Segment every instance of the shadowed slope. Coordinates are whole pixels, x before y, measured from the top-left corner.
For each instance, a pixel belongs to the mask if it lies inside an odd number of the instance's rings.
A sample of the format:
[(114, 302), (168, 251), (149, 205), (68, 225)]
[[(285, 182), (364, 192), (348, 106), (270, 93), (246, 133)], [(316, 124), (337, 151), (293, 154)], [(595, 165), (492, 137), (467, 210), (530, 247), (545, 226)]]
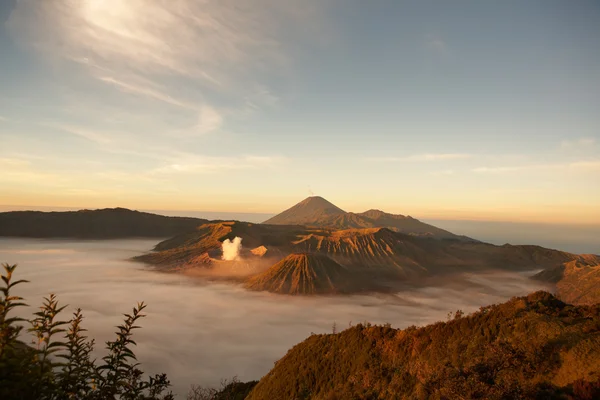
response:
[(263, 273), (248, 280), (244, 287), (259, 291), (268, 291), (283, 294), (328, 294), (348, 291), (357, 285), (356, 276), (343, 267), (324, 255), (310, 254), (290, 254)]
[(441, 322), (421, 328), (412, 327), (402, 330), (381, 326), (358, 325), (337, 334), (313, 335), (291, 349), (255, 387), (247, 398), (248, 400), (313, 398), (318, 399), (464, 399), (565, 398), (558, 395), (572, 393), (570, 385), (579, 380), (596, 381), (600, 376), (600, 307), (568, 306), (546, 292), (536, 292), (526, 297), (514, 298), (506, 303), (482, 308), (479, 312), (467, 317), (458, 317), (446, 323)]
[(545, 270), (536, 275), (534, 278), (543, 281), (554, 283), (562, 300), (574, 304), (595, 304), (600, 303), (600, 257), (593, 255), (581, 255), (579, 259), (566, 262), (559, 266)]

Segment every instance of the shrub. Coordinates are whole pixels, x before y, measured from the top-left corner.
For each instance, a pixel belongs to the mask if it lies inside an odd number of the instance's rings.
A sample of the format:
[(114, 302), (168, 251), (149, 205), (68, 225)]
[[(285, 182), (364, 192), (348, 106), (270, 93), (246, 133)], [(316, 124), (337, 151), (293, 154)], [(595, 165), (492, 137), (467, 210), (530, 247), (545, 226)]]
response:
[[(12, 289), (19, 284), (26, 283), (25, 280), (13, 281), (13, 274), (17, 266), (3, 263), (2, 285), (0, 291), (0, 399), (42, 400), (67, 399), (100, 400), (111, 399), (136, 400), (173, 400), (172, 392), (166, 392), (170, 384), (165, 374), (159, 374), (145, 379), (132, 348), (136, 344), (132, 337), (134, 330), (140, 327), (135, 324), (144, 316), (145, 303), (139, 303), (117, 328), (115, 340), (106, 342), (107, 354), (99, 363), (91, 357), (95, 342), (88, 339), (82, 326), (83, 314), (78, 308), (68, 322), (60, 319), (65, 306), (60, 307), (56, 296), (52, 294), (45, 299), (40, 309), (31, 320), (9, 316), (15, 308), (25, 306), (21, 297), (12, 294)], [(23, 323), (32, 325), (28, 330), (34, 338), (29, 345), (21, 340), (24, 328)]]
[(198, 385), (192, 385), (192, 386), (187, 396), (187, 400), (244, 400), (257, 383), (257, 381), (241, 382), (235, 377), (234, 377), (230, 380), (225, 379), (221, 380), (221, 385), (220, 389), (203, 387)]

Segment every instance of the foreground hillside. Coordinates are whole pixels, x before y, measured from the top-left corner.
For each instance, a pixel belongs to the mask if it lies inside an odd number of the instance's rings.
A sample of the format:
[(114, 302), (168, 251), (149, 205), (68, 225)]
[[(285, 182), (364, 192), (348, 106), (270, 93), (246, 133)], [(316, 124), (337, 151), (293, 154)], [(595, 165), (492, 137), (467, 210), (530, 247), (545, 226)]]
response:
[(0, 213), (0, 236), (50, 238), (75, 238), (98, 239), (134, 237), (169, 237), (192, 229), (208, 221), (196, 218), (170, 217), (120, 208), (112, 209), (84, 210), (69, 212), (54, 212), (20, 211)]
[(565, 304), (546, 292), (536, 292), (526, 297), (514, 298), (506, 303), (482, 308), (478, 313), (465, 317), (458, 311), (453, 320), (418, 328), (412, 327), (402, 330), (384, 326), (358, 325), (337, 334), (311, 336), (291, 349), (255, 387), (247, 398), (251, 400), (274, 399), (553, 399), (594, 399), (600, 392), (600, 306), (573, 306)]

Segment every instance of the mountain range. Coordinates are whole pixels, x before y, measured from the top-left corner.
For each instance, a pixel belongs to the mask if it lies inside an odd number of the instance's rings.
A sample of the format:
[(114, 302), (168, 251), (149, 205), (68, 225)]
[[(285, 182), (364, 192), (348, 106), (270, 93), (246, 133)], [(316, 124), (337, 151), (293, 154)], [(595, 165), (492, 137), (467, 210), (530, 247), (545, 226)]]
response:
[[(536, 278), (557, 285), (562, 296), (565, 292), (579, 303), (592, 303), (600, 300), (599, 286), (600, 257), (595, 255), (579, 255), (532, 245), (508, 245), (498, 246), (455, 235), (449, 232), (441, 236), (427, 225), (409, 217), (399, 218), (381, 216), (390, 214), (377, 212), (380, 221), (409, 221), (421, 231), (408, 231), (408, 224), (401, 227), (409, 233), (399, 231), (399, 226), (362, 228), (327, 226), (324, 221), (352, 221), (345, 212), (320, 197), (311, 197), (262, 224), (254, 224), (236, 221), (207, 223), (157, 244), (154, 251), (135, 258), (140, 261), (168, 270), (217, 268), (223, 240), (242, 238), (243, 249), (240, 255), (247, 267), (245, 287), (252, 290), (261, 290), (290, 294), (325, 294), (393, 290), (398, 282), (449, 273), (495, 269), (524, 271), (545, 270)], [(563, 270), (571, 271), (572, 266), (583, 266), (592, 272), (584, 274), (560, 274)], [(576, 280), (586, 278), (586, 284), (564, 283), (563, 275)], [(365, 214), (376, 216), (372, 211)], [(580, 295), (583, 289), (587, 295)], [(212, 264), (206, 260), (215, 260)]]
[[(0, 213), (0, 236), (33, 237), (55, 237), (97, 239), (137, 237), (172, 237), (157, 244), (152, 252), (140, 256), (135, 259), (165, 270), (194, 270), (201, 273), (211, 271), (232, 279), (242, 280), (248, 289), (293, 294), (323, 294), (393, 290), (398, 281), (448, 273), (489, 269), (542, 270), (535, 278), (556, 286), (557, 294), (566, 301), (579, 304), (592, 304), (600, 302), (600, 257), (596, 255), (579, 255), (532, 245), (510, 245), (496, 246), (443, 230), (408, 216), (390, 214), (377, 210), (355, 213), (346, 212), (323, 198), (312, 196), (261, 224), (232, 221), (211, 221), (195, 218), (169, 217), (120, 208), (71, 212), (45, 212), (25, 211)], [(241, 258), (234, 262), (221, 260), (223, 240), (242, 237)]]

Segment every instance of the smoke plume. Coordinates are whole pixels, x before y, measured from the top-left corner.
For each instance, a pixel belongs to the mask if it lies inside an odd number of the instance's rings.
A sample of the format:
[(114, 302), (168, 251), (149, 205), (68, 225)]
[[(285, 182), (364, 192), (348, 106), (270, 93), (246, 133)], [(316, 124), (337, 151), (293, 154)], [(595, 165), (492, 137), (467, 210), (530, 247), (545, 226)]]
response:
[(224, 260), (231, 261), (239, 259), (240, 252), (242, 247), (241, 243), (243, 239), (239, 237), (235, 237), (233, 240), (227, 239), (222, 242), (222, 249), (223, 253), (222, 258)]

